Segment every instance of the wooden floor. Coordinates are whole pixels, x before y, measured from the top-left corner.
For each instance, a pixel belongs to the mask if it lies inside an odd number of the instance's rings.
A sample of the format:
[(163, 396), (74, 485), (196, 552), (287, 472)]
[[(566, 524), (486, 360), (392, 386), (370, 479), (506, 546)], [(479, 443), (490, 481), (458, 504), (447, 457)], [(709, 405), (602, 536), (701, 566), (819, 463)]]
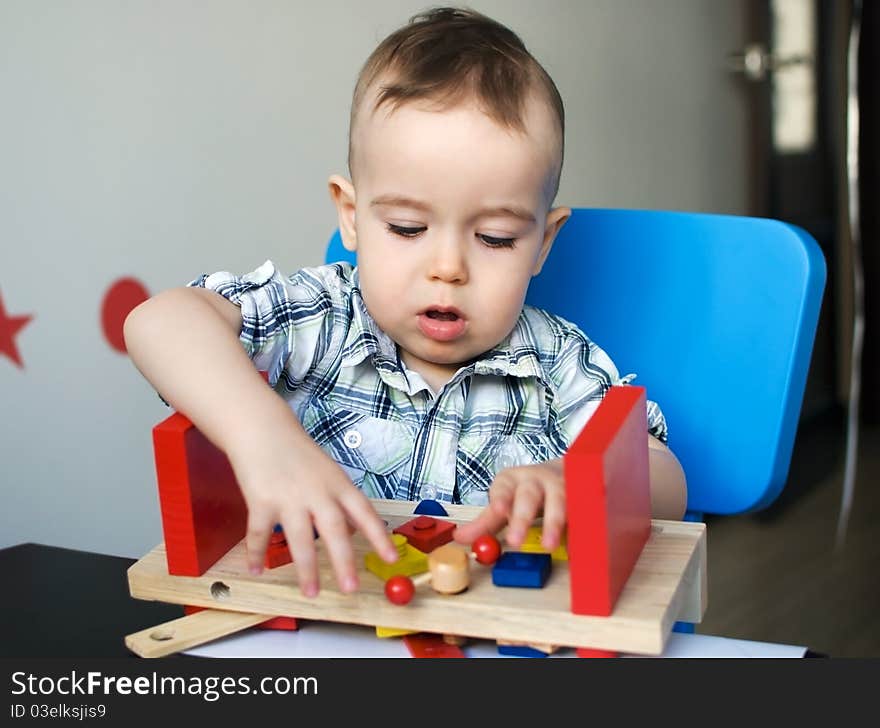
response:
[(842, 414), (836, 413), (801, 426), (795, 446), (789, 480), (780, 499), (768, 511), (758, 514), (707, 519), (708, 550), (709, 606), (703, 622), (696, 629), (700, 633), (807, 646), (832, 657), (880, 657), (880, 427), (874, 425), (861, 431), (858, 476), (849, 527), (843, 548), (834, 548), (842, 487), (845, 440)]

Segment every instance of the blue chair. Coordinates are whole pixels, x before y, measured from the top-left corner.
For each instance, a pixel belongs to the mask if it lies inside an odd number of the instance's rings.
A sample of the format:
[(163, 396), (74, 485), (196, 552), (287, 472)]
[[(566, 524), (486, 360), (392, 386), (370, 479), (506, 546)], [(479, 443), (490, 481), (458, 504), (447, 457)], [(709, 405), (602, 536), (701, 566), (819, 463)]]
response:
[[(663, 409), (669, 426), (669, 444), (683, 465), (688, 483), (688, 518), (701, 519), (703, 514), (737, 514), (764, 509), (778, 497), (787, 477), (826, 276), (825, 260), (815, 240), (800, 228), (775, 220), (677, 212), (576, 208), (560, 233), (541, 274), (531, 282), (526, 301), (577, 323), (613, 359), (622, 375), (632, 372)], [(355, 260), (343, 247), (337, 231), (329, 243), (326, 261)]]

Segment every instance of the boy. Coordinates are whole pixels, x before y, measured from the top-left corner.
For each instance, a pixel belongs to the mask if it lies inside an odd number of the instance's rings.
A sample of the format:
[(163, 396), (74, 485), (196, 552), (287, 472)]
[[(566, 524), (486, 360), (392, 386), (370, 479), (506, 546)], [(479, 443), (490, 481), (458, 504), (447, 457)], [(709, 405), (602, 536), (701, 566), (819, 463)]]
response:
[[(611, 360), (570, 323), (522, 304), (530, 278), (538, 273), (570, 209), (552, 206), (562, 168), (563, 104), (551, 79), (510, 30), (475, 12), (441, 8), (415, 17), (379, 45), (362, 69), (352, 101), (349, 156), (351, 181), (335, 174), (328, 181), (345, 247), (358, 253), (358, 268), (341, 264), (304, 269), (287, 279), (269, 262), (242, 278), (224, 272), (202, 277), (186, 288), (163, 292), (132, 311), (125, 324), (126, 347), (138, 368), (170, 404), (187, 415), (229, 458), (248, 507), (247, 549), (250, 570), (258, 574), (274, 523), (282, 524), (305, 596), (318, 594), (314, 532), (320, 534), (343, 592), (358, 589), (350, 531), (359, 528), (383, 559), (394, 561), (397, 555), (367, 496), (489, 504), (474, 522), (457, 528), (455, 539), (464, 543), (506, 524), (508, 545), (518, 547), (535, 516), (543, 515), (543, 546), (556, 547), (566, 519), (561, 457), (611, 385), (622, 382)], [(679, 463), (665, 445), (665, 422), (656, 405), (649, 403), (652, 507), (655, 517), (680, 518), (684, 512), (685, 482)], [(256, 369), (269, 371), (270, 390)]]

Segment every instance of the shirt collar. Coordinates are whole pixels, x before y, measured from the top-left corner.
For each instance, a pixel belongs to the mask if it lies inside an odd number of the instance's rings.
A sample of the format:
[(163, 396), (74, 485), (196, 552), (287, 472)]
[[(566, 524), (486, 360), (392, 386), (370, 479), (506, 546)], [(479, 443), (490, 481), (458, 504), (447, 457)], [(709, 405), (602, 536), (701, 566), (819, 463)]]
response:
[(351, 287), (349, 299), (349, 309), (350, 326), (342, 350), (341, 366), (355, 366), (371, 355), (377, 367), (394, 369), (398, 368), (396, 344), (386, 333), (379, 328), (366, 309), (359, 286), (359, 269), (354, 268), (351, 279)]
[(546, 385), (548, 384), (539, 357), (537, 343), (524, 315), (520, 314), (514, 328), (506, 338), (491, 350), (483, 354), (473, 364), (475, 374), (482, 374), (523, 378), (535, 377)]
[[(342, 350), (341, 367), (355, 367), (370, 356), (384, 382), (405, 391), (410, 389), (395, 343), (375, 322), (366, 309), (359, 286), (359, 271), (354, 267), (351, 280), (351, 294), (349, 298), (351, 324)], [(539, 359), (537, 343), (524, 315), (520, 314), (512, 332), (495, 347), (485, 353), (457, 372), (450, 383), (458, 381), (471, 373), (479, 375), (510, 376), (521, 378), (535, 377), (545, 385), (549, 386)]]

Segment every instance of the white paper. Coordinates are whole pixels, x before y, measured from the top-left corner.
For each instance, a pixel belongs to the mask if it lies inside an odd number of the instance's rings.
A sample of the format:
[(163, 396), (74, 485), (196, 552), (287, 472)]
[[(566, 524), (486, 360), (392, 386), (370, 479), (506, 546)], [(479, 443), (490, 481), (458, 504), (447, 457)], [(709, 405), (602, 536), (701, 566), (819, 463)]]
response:
[[(410, 654), (401, 637), (377, 638), (374, 628), (354, 625), (299, 620), (300, 629), (292, 631), (249, 629), (231, 636), (188, 650), (185, 654), (202, 657), (229, 658), (409, 658)], [(662, 658), (803, 658), (806, 647), (726, 638), (715, 636), (672, 632)], [(468, 658), (500, 658), (494, 641), (473, 640), (462, 648)], [(553, 658), (576, 657), (574, 650), (565, 648), (553, 654)]]

